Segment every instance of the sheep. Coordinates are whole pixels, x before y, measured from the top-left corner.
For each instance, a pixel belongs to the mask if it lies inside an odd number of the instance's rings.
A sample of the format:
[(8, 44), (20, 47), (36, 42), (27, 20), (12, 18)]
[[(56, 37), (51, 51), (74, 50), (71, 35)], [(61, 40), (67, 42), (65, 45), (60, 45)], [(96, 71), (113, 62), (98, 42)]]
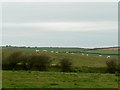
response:
[(56, 64), (51, 64), (51, 66), (56, 66)]
[(47, 50), (42, 50), (45, 52), (47, 52)]
[(37, 54), (39, 51), (39, 50), (35, 50)]
[(102, 55), (99, 55), (100, 58)]
[(68, 53), (70, 52), (65, 52)]
[(70, 53), (73, 54), (75, 53)]
[(110, 58), (112, 56), (108, 56), (105, 58)]
[(51, 51), (52, 54), (54, 51)]
[(58, 51), (55, 52), (58, 53)]
[(81, 54), (84, 55), (84, 53)]
[(88, 54), (85, 55), (88, 56)]

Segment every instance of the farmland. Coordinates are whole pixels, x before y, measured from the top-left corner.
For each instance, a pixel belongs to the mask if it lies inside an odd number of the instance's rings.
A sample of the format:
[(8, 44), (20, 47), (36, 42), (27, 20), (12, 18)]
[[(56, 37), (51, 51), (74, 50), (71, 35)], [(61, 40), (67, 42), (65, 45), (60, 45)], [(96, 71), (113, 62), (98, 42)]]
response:
[[(36, 50), (39, 50), (38, 54), (45, 54), (49, 55), (52, 61), (52, 64), (58, 65), (60, 60), (63, 58), (70, 58), (73, 63), (73, 67), (74, 67), (76, 71), (72, 72), (59, 72), (59, 70), (54, 68), (54, 67), (48, 69), (50, 70), (47, 71), (32, 71), (30, 72), (22, 70), (14, 70), (16, 71), (8, 70), (3, 70), (3, 88), (117, 88), (118, 86), (118, 76), (117, 76), (114, 74), (110, 74), (107, 72), (106, 65), (106, 61), (112, 59), (112, 57), (110, 58), (105, 58), (107, 57), (102, 54), (104, 54), (108, 55), (113, 54), (117, 56), (117, 50), (106, 50), (108, 51), (102, 50), (90, 50), (78, 48), (33, 48), (15, 47), (3, 47), (2, 50), (2, 56), (3, 60), (7, 59), (8, 56), (14, 52), (19, 51), (21, 51), (27, 54), (33, 53), (34, 55), (36, 52)], [(92, 52), (98, 53), (102, 55), (101, 57), (96, 54), (91, 54), (89, 53), (94, 53)], [(45, 51), (42, 50), (47, 50), (47, 52)], [(84, 53), (84, 55), (81, 54)], [(116, 58), (115, 58), (116, 60), (118, 59)], [(70, 53), (65, 53), (68, 52)], [(88, 53), (88, 57), (87, 55)]]
[[(58, 61), (62, 58), (67, 57), (71, 59), (72, 59), (73, 62), (75, 66), (81, 67), (81, 66), (96, 67), (105, 67), (106, 65), (105, 63), (108, 59), (109, 61), (109, 57), (107, 60), (106, 56), (99, 57), (98, 54), (91, 54), (88, 56), (86, 56), (87, 51), (88, 53), (88, 49), (85, 53), (85, 50), (84, 49), (70, 48), (38, 48), (36, 49), (40, 50), (39, 54), (43, 53), (48, 54), (53, 60), (54, 58), (53, 63), (58, 63)], [(9, 47), (7, 48), (2, 48), (2, 56), (3, 60), (7, 58), (10, 54), (17, 51), (21, 51), (29, 54), (30, 53), (37, 53), (35, 52), (36, 48), (18, 48), (12, 47), (14, 48)], [(84, 52), (85, 54), (85, 55), (82, 55), (81, 52)], [(47, 50), (47, 52), (42, 51), (44, 50)], [(51, 51), (54, 51), (54, 53), (49, 52)], [(109, 52), (113, 52), (114, 53), (115, 51), (111, 51)], [(64, 52), (71, 52), (67, 54), (67, 53)], [(73, 52), (74, 52), (74, 54), (70, 54)], [(56, 53), (56, 51), (58, 52), (60, 53)], [(103, 51), (102, 51), (103, 53), (105, 52)], [(108, 52), (108, 51), (104, 51), (107, 52)], [(116, 49), (116, 53), (117, 51)], [(91, 52), (93, 52), (92, 50)], [(116, 55), (117, 57), (117, 54)]]

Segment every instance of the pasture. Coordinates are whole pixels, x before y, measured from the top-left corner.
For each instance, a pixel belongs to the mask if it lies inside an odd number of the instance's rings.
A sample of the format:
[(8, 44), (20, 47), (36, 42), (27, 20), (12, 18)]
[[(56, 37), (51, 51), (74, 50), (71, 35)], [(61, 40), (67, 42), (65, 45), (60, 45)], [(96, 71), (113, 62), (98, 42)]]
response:
[(117, 88), (118, 86), (118, 77), (113, 74), (109, 74), (107, 73), (108, 74), (94, 73), (74, 73), (52, 72), (45, 72), (33, 71), (30, 73), (29, 73), (25, 71), (3, 71), (3, 88), (34, 88)]
[[(39, 54), (43, 53), (49, 55), (53, 61), (53, 64), (57, 64), (59, 61), (61, 59), (67, 57), (65, 58), (69, 58), (73, 61), (73, 65), (77, 67), (87, 66), (88, 67), (104, 67), (106, 66), (105, 62), (110, 59), (105, 57), (107, 56), (104, 56), (100, 57), (96, 54), (88, 54), (88, 57), (86, 53), (83, 55), (81, 53), (77, 53), (78, 51), (81, 52), (85, 50), (70, 48), (72, 49), (62, 48), (63, 49), (57, 48), (37, 48), (37, 50), (40, 50)], [(36, 48), (14, 48), (8, 47), (6, 48), (2, 48), (2, 56), (3, 60), (7, 58), (10, 54), (17, 51), (21, 51), (25, 53), (37, 53), (35, 52)], [(44, 50), (47, 50), (47, 52), (42, 51)], [(51, 51), (54, 51), (54, 53), (49, 52)], [(65, 52), (69, 52), (71, 53), (63, 53)], [(70, 52), (74, 52), (74, 54), (70, 54), (72, 53)], [(60, 53), (55, 53), (57, 51)]]
[[(49, 55), (52, 61), (52, 64), (58, 65), (61, 59), (64, 58), (70, 58), (73, 63), (73, 68), (77, 71), (71, 72), (59, 72), (56, 68), (56, 71), (54, 67), (48, 69), (50, 70), (46, 71), (30, 71), (32, 72), (21, 70), (14, 70), (16, 71), (8, 70), (3, 70), (3, 79), (2, 77), (3, 84), (2, 82), (3, 88), (117, 88), (118, 86), (118, 76), (117, 76), (114, 74), (110, 74), (106, 72), (106, 61), (111, 59), (113, 57), (107, 58), (104, 55), (100, 56), (97, 54), (90, 54), (90, 52), (93, 52), (93, 50), (88, 50), (77, 48), (36, 48), (10, 47), (3, 47), (2, 50), (2, 60), (4, 60), (14, 52), (19, 51), (21, 51), (25, 53), (26, 54), (31, 54), (29, 53), (36, 54), (34, 53), (41, 54), (45, 54)], [(109, 55), (111, 53), (117, 55), (117, 50), (115, 51), (103, 51), (105, 50), (101, 51), (101, 54), (107, 54)], [(39, 52), (36, 52), (36, 50), (39, 50)], [(95, 52), (97, 53), (97, 50), (94, 51)], [(84, 55), (81, 54), (84, 53)], [(54, 52), (51, 52), (52, 51)], [(69, 53), (66, 53), (67, 52)], [(117, 61), (117, 58), (116, 59)]]

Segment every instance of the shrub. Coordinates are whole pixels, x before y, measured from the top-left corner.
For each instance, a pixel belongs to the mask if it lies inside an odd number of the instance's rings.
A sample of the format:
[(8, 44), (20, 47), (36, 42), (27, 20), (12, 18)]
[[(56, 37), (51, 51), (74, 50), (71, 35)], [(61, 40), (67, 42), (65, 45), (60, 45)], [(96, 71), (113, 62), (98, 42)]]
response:
[(68, 72), (72, 71), (72, 61), (71, 63), (70, 59), (66, 58), (64, 58), (60, 61), (61, 71), (64, 72)]
[(17, 63), (19, 63), (21, 59), (22, 52), (15, 52), (11, 54), (7, 59), (3, 61), (3, 70), (4, 68), (4, 67), (8, 66), (7, 70), (8, 69), (13, 70), (16, 68)]
[(117, 72), (120, 73), (120, 62), (118, 62), (117, 67)]
[(29, 55), (25, 54), (22, 54), (21, 57), (21, 59), (19, 63), (18, 63), (22, 70), (29, 70), (29, 65), (28, 67), (29, 59)]
[(10, 70), (11, 68), (9, 65), (8, 61), (5, 59), (2, 61), (2, 69), (5, 70)]
[(35, 55), (31, 55), (30, 62), (29, 63), (30, 68), (31, 67), (35, 66), (33, 67), (40, 71), (44, 71), (48, 70), (48, 68), (50, 65), (51, 61), (49, 56), (43, 54), (39, 55), (40, 54), (33, 54)]
[(109, 73), (115, 73), (117, 70), (117, 61), (115, 59), (111, 59), (107, 61), (106, 60), (107, 68), (107, 69)]

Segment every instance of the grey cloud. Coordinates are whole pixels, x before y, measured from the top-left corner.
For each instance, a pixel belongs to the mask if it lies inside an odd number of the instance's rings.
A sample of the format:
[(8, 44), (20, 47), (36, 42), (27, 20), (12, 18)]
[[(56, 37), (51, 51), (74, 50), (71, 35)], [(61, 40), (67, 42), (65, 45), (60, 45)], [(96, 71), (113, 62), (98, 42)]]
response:
[[(50, 22), (76, 22), (74, 23), (81, 22), (91, 22), (93, 21), (94, 23), (107, 21), (108, 22), (117, 22), (117, 3), (93, 3), (89, 2), (91, 3), (3, 3), (2, 8), (2, 15), (3, 23), (16, 23), (19, 27), (15, 26), (11, 27), (6, 27), (8, 26), (3, 27), (3, 45), (9, 44), (12, 45), (18, 45), (37, 46), (69, 46), (88, 47), (107, 46), (117, 45), (118, 43), (117, 28), (116, 24), (111, 25), (111, 27), (107, 26), (110, 29), (106, 30), (106, 28), (107, 27), (101, 24), (101, 29), (105, 29), (105, 30), (89, 31), (84, 32), (78, 31), (68, 31), (64, 30), (60, 32), (56, 31), (44, 30), (46, 28), (38, 28), (29, 26), (27, 27), (19, 26), (20, 22), (21, 24), (28, 23), (36, 23), (45, 22), (43, 23)], [(74, 30), (77, 26), (73, 28)], [(111, 28), (112, 26), (115, 28)], [(95, 28), (94, 25), (93, 28)]]
[(80, 3), (3, 3), (2, 9), (3, 18), (3, 22), (15, 22), (19, 23), (24, 22), (37, 22), (60, 21), (102, 21), (100, 20), (108, 21), (106, 20), (111, 21), (111, 20), (113, 21), (117, 20), (117, 3), (98, 3), (92, 2), (84, 3), (78, 2)]

